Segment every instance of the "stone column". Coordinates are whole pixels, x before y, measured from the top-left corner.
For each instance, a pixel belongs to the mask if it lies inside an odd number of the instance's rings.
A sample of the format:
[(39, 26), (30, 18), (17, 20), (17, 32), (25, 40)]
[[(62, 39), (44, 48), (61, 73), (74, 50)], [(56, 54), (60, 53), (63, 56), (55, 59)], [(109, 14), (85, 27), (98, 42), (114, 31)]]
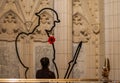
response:
[(55, 60), (57, 64), (59, 73), (59, 77), (62, 78), (64, 78), (65, 73), (68, 66), (68, 62), (71, 60), (72, 52), (72, 0), (54, 0), (54, 9), (58, 12), (59, 18), (61, 22), (58, 24), (57, 25), (55, 28), (55, 36), (56, 40), (55, 44), (56, 52), (56, 60)]

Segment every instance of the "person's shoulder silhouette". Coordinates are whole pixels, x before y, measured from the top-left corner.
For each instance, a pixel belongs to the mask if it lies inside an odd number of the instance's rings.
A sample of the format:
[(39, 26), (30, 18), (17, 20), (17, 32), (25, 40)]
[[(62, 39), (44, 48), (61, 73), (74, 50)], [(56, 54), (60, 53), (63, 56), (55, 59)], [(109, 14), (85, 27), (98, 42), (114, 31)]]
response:
[(36, 73), (36, 78), (39, 78), (37, 79), (41, 78), (45, 78), (49, 79), (50, 77), (50, 79), (55, 78), (55, 76), (54, 72), (50, 71), (48, 67), (49, 65), (49, 59), (47, 57), (43, 57), (42, 59), (41, 57), (40, 63), (41, 61), (42, 69), (38, 70)]

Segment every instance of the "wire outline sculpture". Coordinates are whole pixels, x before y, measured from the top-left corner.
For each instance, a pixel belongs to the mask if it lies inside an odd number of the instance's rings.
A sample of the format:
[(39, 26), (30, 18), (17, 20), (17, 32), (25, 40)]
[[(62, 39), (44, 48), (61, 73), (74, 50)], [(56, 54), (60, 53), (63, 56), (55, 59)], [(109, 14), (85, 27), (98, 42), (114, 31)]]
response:
[[(54, 9), (50, 8), (44, 8), (42, 9), (37, 13), (34, 14), (38, 17), (38, 25), (32, 30), (33, 31), (28, 33), (24, 32), (21, 32), (16, 36), (15, 41), (15, 47), (17, 56), (22, 66), (26, 69), (24, 74), (26, 79), (27, 77), (27, 72), (29, 69), (29, 67), (24, 64), (21, 59), (19, 54), (18, 47), (17, 43), (19, 36), (23, 34), (29, 36), (27, 35), (33, 34), (37, 27), (40, 26), (40, 16), (38, 14), (45, 10), (50, 10), (54, 12), (57, 18), (56, 22), (55, 20), (53, 26), (52, 25), (51, 30), (45, 30), (47, 34), (48, 38), (49, 36), (50, 38), (49, 31), (50, 33), (55, 26), (55, 23), (59, 23), (60, 21), (58, 18), (58, 14)], [(52, 44), (53, 50), (54, 54), (53, 52), (53, 57), (52, 61), (55, 66), (56, 71), (57, 75), (57, 78), (59, 78), (59, 75), (57, 66), (55, 62), (55, 57), (56, 59), (55, 54), (55, 50), (54, 43)]]

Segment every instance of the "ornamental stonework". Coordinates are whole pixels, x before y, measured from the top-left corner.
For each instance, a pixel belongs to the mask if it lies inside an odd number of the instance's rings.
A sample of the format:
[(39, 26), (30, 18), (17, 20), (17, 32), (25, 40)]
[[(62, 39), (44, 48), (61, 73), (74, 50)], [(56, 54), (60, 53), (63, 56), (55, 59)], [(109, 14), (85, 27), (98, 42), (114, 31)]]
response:
[(14, 40), (17, 34), (23, 31), (25, 31), (23, 28), (24, 26), (20, 18), (11, 10), (7, 12), (1, 17), (0, 22), (0, 39), (4, 38), (2, 39), (7, 40), (8, 40), (9, 37), (9, 40)]
[[(76, 65), (73, 72), (74, 72), (73, 75), (74, 77), (78, 76), (79, 77), (83, 77), (85, 76), (89, 78), (89, 77), (93, 77), (94, 78), (98, 77), (99, 73), (99, 69), (100, 65), (99, 66), (100, 60), (100, 48), (99, 50), (100, 46), (100, 27), (101, 29), (100, 25), (101, 21), (100, 23), (100, 13), (99, 8), (100, 10), (99, 6), (100, 8), (99, 0), (73, 0), (73, 14), (71, 15), (73, 15), (72, 19), (73, 17), (72, 23), (73, 21), (73, 28), (72, 32), (73, 40), (73, 46), (77, 44), (82, 41), (83, 43), (84, 44), (82, 49), (80, 49), (84, 51), (84, 53), (83, 54), (79, 54), (79, 56), (77, 62), (79, 65)], [(81, 70), (80, 65), (82, 65), (84, 64), (84, 69), (82, 66), (82, 68)], [(93, 73), (89, 71), (94, 70), (95, 70), (94, 75), (93, 74)], [(75, 72), (81, 72), (81, 74), (80, 75)], [(82, 73), (82, 70), (83, 69), (84, 71), (84, 73)], [(92, 59), (92, 61), (88, 61), (91, 59)], [(83, 58), (82, 59), (81, 58), (82, 55)], [(80, 58), (81, 60), (79, 62), (79, 60)], [(74, 46), (73, 51), (75, 48)], [(89, 75), (86, 74), (90, 73), (89, 74)], [(92, 75), (94, 76), (91, 76)]]
[[(36, 15), (35, 14), (35, 13), (40, 11), (43, 8), (48, 7), (52, 8), (53, 6), (53, 0), (28, 0), (30, 1), (24, 0), (3, 0), (3, 1), (1, 0), (1, 4), (0, 7), (4, 9), (1, 9), (0, 18), (0, 40), (10, 41), (14, 41), (16, 36), (20, 33), (23, 32), (29, 33), (36, 27), (38, 23), (38, 19)], [(52, 15), (48, 12), (47, 11), (40, 14), (42, 15), (40, 27), (35, 30), (34, 34), (31, 35), (31, 36), (34, 40), (35, 41), (41, 41), (46, 42), (48, 38), (47, 39), (47, 34), (45, 33), (45, 29), (50, 27), (52, 25), (53, 15)], [(53, 33), (54, 32), (50, 33), (53, 34)], [(27, 2), (27, 6), (26, 4)], [(8, 7), (9, 6), (11, 7)]]
[(91, 36), (91, 35), (95, 34), (95, 35), (99, 34), (100, 30), (99, 17), (98, 6), (98, 2), (97, 0), (95, 1), (87, 0), (89, 1), (79, 0), (73, 0), (73, 42), (77, 43), (78, 42), (82, 41), (84, 42), (88, 42), (90, 40)]
[(89, 24), (87, 21), (87, 20), (83, 15), (78, 12), (74, 14), (73, 17), (73, 42), (80, 42), (81, 41), (86, 42), (90, 39), (90, 35)]
[[(22, 32), (29, 33), (38, 25), (38, 17), (34, 14), (37, 12), (46, 7), (54, 8), (53, 7), (53, 0), (0, 0), (0, 52), (1, 56), (0, 61), (0, 78), (24, 78), (24, 70), (20, 63), (19, 64), (18, 58), (16, 54), (15, 43), (15, 39), (18, 34)], [(33, 61), (33, 57), (35, 57), (39, 54), (32, 55), (34, 54), (33, 48), (36, 41), (40, 43), (41, 41), (44, 42), (45, 45), (48, 38), (45, 33), (45, 28), (49, 28), (51, 25), (52, 24), (51, 21), (53, 18), (53, 17), (48, 11), (42, 13), (42, 15), (41, 22), (42, 20), (41, 26), (36, 29), (34, 33), (28, 36), (24, 35), (21, 35), (18, 40), (18, 48), (20, 52), (20, 56), (26, 65), (29, 62), (29, 65), (28, 66), (30, 67), (34, 65), (35, 65)], [(31, 72), (29, 75), (28, 73), (28, 78), (33, 78), (35, 73), (33, 73), (35, 71), (35, 68), (31, 68), (30, 71)], [(45, 54), (41, 55), (39, 56), (41, 57)], [(53, 33), (54, 32), (50, 33), (53, 34)], [(40, 50), (39, 47), (38, 50)], [(44, 50), (43, 53), (45, 53)], [(29, 60), (30, 60), (31, 60), (30, 63)], [(39, 63), (40, 62), (36, 63), (39, 64)], [(47, 49), (47, 46), (46, 47)]]

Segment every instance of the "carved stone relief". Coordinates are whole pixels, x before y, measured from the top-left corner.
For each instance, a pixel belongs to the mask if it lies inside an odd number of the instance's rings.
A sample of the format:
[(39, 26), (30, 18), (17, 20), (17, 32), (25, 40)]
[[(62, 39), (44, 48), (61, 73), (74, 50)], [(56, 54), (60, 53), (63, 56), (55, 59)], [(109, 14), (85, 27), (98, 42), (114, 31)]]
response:
[[(20, 10), (21, 11), (18, 11), (14, 9), (10, 8), (12, 9), (2, 10), (4, 11), (1, 11), (6, 13), (2, 13), (0, 20), (0, 33), (1, 35), (0, 40), (4, 40), (2, 39), (9, 41), (7, 40), (11, 41), (14, 40), (17, 34), (21, 32), (28, 32), (28, 33), (32, 31), (37, 25), (38, 19), (36, 15), (35, 14), (35, 13), (40, 11), (40, 9), (42, 9), (40, 4), (42, 4), (46, 5), (47, 8), (48, 3), (50, 6), (50, 0), (35, 0), (37, 1), (32, 0), (28, 1), (24, 0), (18, 0), (20, 1), (15, 0), (11, 1), (7, 0), (4, 4), (5, 4), (5, 7), (7, 7), (6, 4), (8, 5), (17, 4), (17, 6), (11, 6), (13, 7)], [(41, 17), (42, 21), (40, 26), (33, 35), (32, 37), (37, 41), (47, 41), (47, 37), (45, 33), (45, 29), (50, 27), (51, 26), (52, 26), (53, 15), (52, 15), (48, 12), (46, 11), (41, 14), (43, 18), (42, 19)], [(26, 5), (26, 3), (29, 3), (29, 5)], [(7, 38), (9, 35), (9, 39)], [(51, 6), (52, 8), (52, 5)]]
[(51, 2), (50, 4), (51, 0), (41, 0), (40, 3), (41, 6), (42, 4), (42, 7), (47, 7), (51, 6)]
[[(99, 64), (98, 64), (100, 60), (99, 59), (100, 54), (99, 51), (100, 51), (99, 46), (99, 40), (100, 26), (99, 22), (100, 24), (99, 15), (100, 15), (98, 9), (99, 11), (99, 6), (98, 2), (100, 1), (97, 0), (73, 0), (73, 45), (74, 45), (80, 42), (81, 41), (83, 41), (85, 46), (86, 46), (83, 50), (83, 48), (81, 49), (85, 52), (84, 56), (86, 56), (86, 58), (84, 57), (82, 60), (85, 62), (83, 63), (82, 63), (78, 61), (78, 64), (83, 64), (85, 65), (86, 63), (86, 69), (87, 67), (93, 69), (95, 69), (91, 67), (95, 67), (96, 72), (95, 70), (94, 74), (95, 72), (95, 77), (99, 76), (98, 75), (98, 70)], [(77, 73), (74, 72), (76, 71), (80, 72), (81, 70), (80, 65), (76, 65), (76, 67), (74, 69), (73, 77), (74, 75), (76, 78)], [(83, 76), (88, 73), (93, 74), (89, 72), (91, 70), (88, 70), (84, 69), (84, 75), (81, 73), (81, 75), (78, 74), (78, 76), (82, 76), (83, 78)], [(89, 60), (92, 56), (96, 59), (93, 61), (89, 61)], [(94, 49), (95, 51), (91, 53), (91, 50), (89, 49)], [(86, 77), (91, 77), (88, 75), (86, 75)], [(82, 54), (79, 54), (79, 56), (82, 56)], [(95, 62), (95, 65), (92, 64)], [(82, 57), (78, 57), (78, 59), (80, 58)], [(75, 49), (75, 48), (76, 47), (72, 48)], [(89, 47), (91, 48), (88, 48)]]
[[(98, 34), (100, 32), (99, 20), (98, 20), (99, 19), (99, 14), (98, 14), (99, 12), (98, 12), (98, 3), (97, 3), (98, 1), (96, 1), (94, 2), (94, 1), (88, 0), (88, 1), (83, 1), (83, 0), (73, 0), (73, 42), (79, 42), (78, 40), (80, 40), (81, 41), (81, 39), (84, 41), (85, 41), (85, 39), (88, 40), (90, 39), (90, 35), (92, 35), (92, 34)], [(83, 32), (81, 33), (81, 30), (83, 30), (85, 34), (83, 34)], [(76, 36), (78, 35), (78, 31), (79, 31), (79, 37)], [(81, 30), (78, 30), (79, 28), (81, 28)], [(85, 28), (87, 31), (84, 30)], [(85, 14), (88, 13), (88, 15)], [(83, 35), (80, 35), (80, 34), (83, 34)], [(82, 28), (83, 26), (84, 28)], [(76, 32), (76, 34), (74, 34)], [(84, 37), (82, 37), (84, 35)], [(87, 37), (85, 35), (87, 35)], [(76, 39), (75, 37), (77, 37)], [(81, 39), (78, 39), (81, 38)], [(93, 3), (92, 2), (93, 2)], [(86, 10), (86, 11), (85, 11)], [(77, 28), (76, 28), (77, 27)]]
[[(73, 43), (74, 45), (80, 42), (81, 41), (83, 41), (85, 45), (85, 48), (82, 48), (83, 51), (79, 53), (81, 53), (77, 61), (78, 61), (78, 63), (75, 67), (73, 75), (75, 77), (80, 77), (84, 75), (85, 73), (85, 68), (80, 68), (84, 66), (86, 65), (82, 65), (87, 63), (86, 59), (89, 55), (87, 52), (91, 51), (86, 47), (90, 47), (89, 49), (95, 49), (96, 66), (95, 67), (97, 68), (99, 66), (97, 61), (100, 61), (98, 60), (99, 50), (99, 38), (100, 28), (98, 10), (98, 0), (73, 0)], [(53, 0), (0, 0), (0, 9), (1, 7), (0, 14), (0, 39), (1, 41), (6, 40), (4, 41), (11, 41), (15, 40), (16, 35), (21, 32), (31, 32), (38, 23), (38, 19), (35, 15), (36, 12), (45, 7), (53, 7)], [(53, 52), (52, 48), (45, 43), (45, 45), (40, 44), (42, 45), (35, 46), (35, 51), (35, 55), (32, 55), (34, 53), (27, 49), (27, 48), (31, 48), (34, 47), (33, 44), (34, 41), (41, 42), (46, 42), (47, 40), (47, 36), (45, 32), (45, 29), (47, 29), (52, 26), (52, 23), (53, 17), (50, 13), (46, 11), (41, 14), (42, 15), (40, 27), (39, 27), (35, 30), (34, 34), (30, 35), (27, 40), (26, 40), (24, 35), (20, 37), (23, 40), (19, 42), (21, 45), (20, 50), (22, 47), (22, 53), (21, 53), (24, 59), (24, 54), (30, 55), (32, 56), (28, 57), (30, 58), (35, 56), (35, 61), (36, 59), (35, 66), (36, 66), (35, 70), (39, 69), (41, 67), (39, 62), (41, 57), (46, 56), (50, 58), (51, 61), (53, 53)], [(0, 45), (0, 77), (21, 77), (19, 73), (20, 70), (17, 64), (18, 64), (16, 55), (14, 51), (15, 51), (14, 44), (11, 45), (6, 42), (5, 44), (1, 43), (2, 47)], [(51, 62), (50, 69), (54, 70), (53, 64)], [(92, 42), (94, 46), (92, 47), (89, 46), (93, 46), (92, 45), (88, 45)], [(24, 51), (24, 45), (28, 45), (27, 46)], [(73, 51), (76, 47), (78, 46), (73, 46)], [(12, 69), (13, 66), (15, 66), (15, 69)], [(54, 33), (52, 32), (51, 34), (53, 35)], [(26, 52), (31, 52), (29, 53), (24, 53)], [(9, 66), (8, 64), (7, 62), (9, 62)], [(32, 40), (29, 42), (27, 41)], [(84, 54), (85, 52), (86, 52), (86, 54)], [(10, 69), (10, 70), (7, 69), (11, 68)], [(14, 42), (9, 42), (12, 43)], [(80, 56), (83, 55), (85, 56)], [(9, 71), (12, 70), (11, 72)]]
[[(19, 32), (24, 32), (28, 33), (30, 32), (36, 27), (38, 23), (38, 19), (35, 13), (40, 11), (42, 8), (47, 7), (53, 7), (53, 0), (0, 0), (0, 9), (1, 7), (0, 14), (0, 41), (6, 42), (6, 44), (2, 44), (7, 46), (5, 48), (1, 47), (0, 46), (1, 57), (0, 59), (4, 59), (2, 60), (0, 60), (0, 77), (8, 78), (7, 77), (13, 78), (11, 77), (16, 78), (20, 77), (24, 78), (24, 70), (20, 64), (19, 66), (19, 61), (17, 62), (18, 59), (17, 58), (14, 45), (15, 45), (14, 41)], [(46, 42), (47, 41), (47, 37), (44, 31), (45, 29), (50, 27), (52, 23), (51, 20), (53, 20), (53, 16), (48, 12), (47, 11), (42, 13), (43, 16), (41, 26), (36, 29), (33, 35), (32, 33), (27, 39), (25, 35), (21, 35), (19, 39), (18, 40), (20, 52), (21, 57), (25, 63), (26, 64), (28, 64), (29, 61), (31, 65), (29, 65), (29, 67), (33, 67), (33, 57), (37, 56), (37, 54), (33, 55), (33, 50), (32, 52), (34, 46), (33, 46), (34, 41), (40, 42), (42, 41)], [(35, 70), (34, 69), (36, 68), (31, 68), (33, 69), (29, 71), (32, 72), (28, 77), (34, 77), (33, 74)], [(9, 50), (6, 52), (4, 51)], [(25, 60), (26, 58), (27, 60), (27, 61)], [(44, 55), (39, 55), (42, 56)], [(29, 60), (27, 59), (30, 58)], [(15, 68), (12, 67), (14, 66)], [(11, 73), (10, 71), (11, 69)], [(8, 42), (9, 41), (11, 42)], [(46, 47), (47, 49), (47, 46)], [(14, 62), (16, 63), (13, 63)]]
[(24, 26), (22, 22), (19, 18), (14, 12), (10, 10), (11, 11), (9, 11), (2, 16), (0, 20), (0, 40), (1, 38), (1, 41), (4, 36), (4, 40), (15, 40), (16, 35), (22, 31), (26, 31), (23, 29)]
[(74, 7), (78, 7), (82, 5), (81, 0), (73, 0), (73, 5)]
[(90, 33), (89, 24), (84, 16), (83, 16), (78, 12), (74, 14), (73, 17), (73, 42), (81, 42), (79, 41), (87, 42), (90, 38)]

